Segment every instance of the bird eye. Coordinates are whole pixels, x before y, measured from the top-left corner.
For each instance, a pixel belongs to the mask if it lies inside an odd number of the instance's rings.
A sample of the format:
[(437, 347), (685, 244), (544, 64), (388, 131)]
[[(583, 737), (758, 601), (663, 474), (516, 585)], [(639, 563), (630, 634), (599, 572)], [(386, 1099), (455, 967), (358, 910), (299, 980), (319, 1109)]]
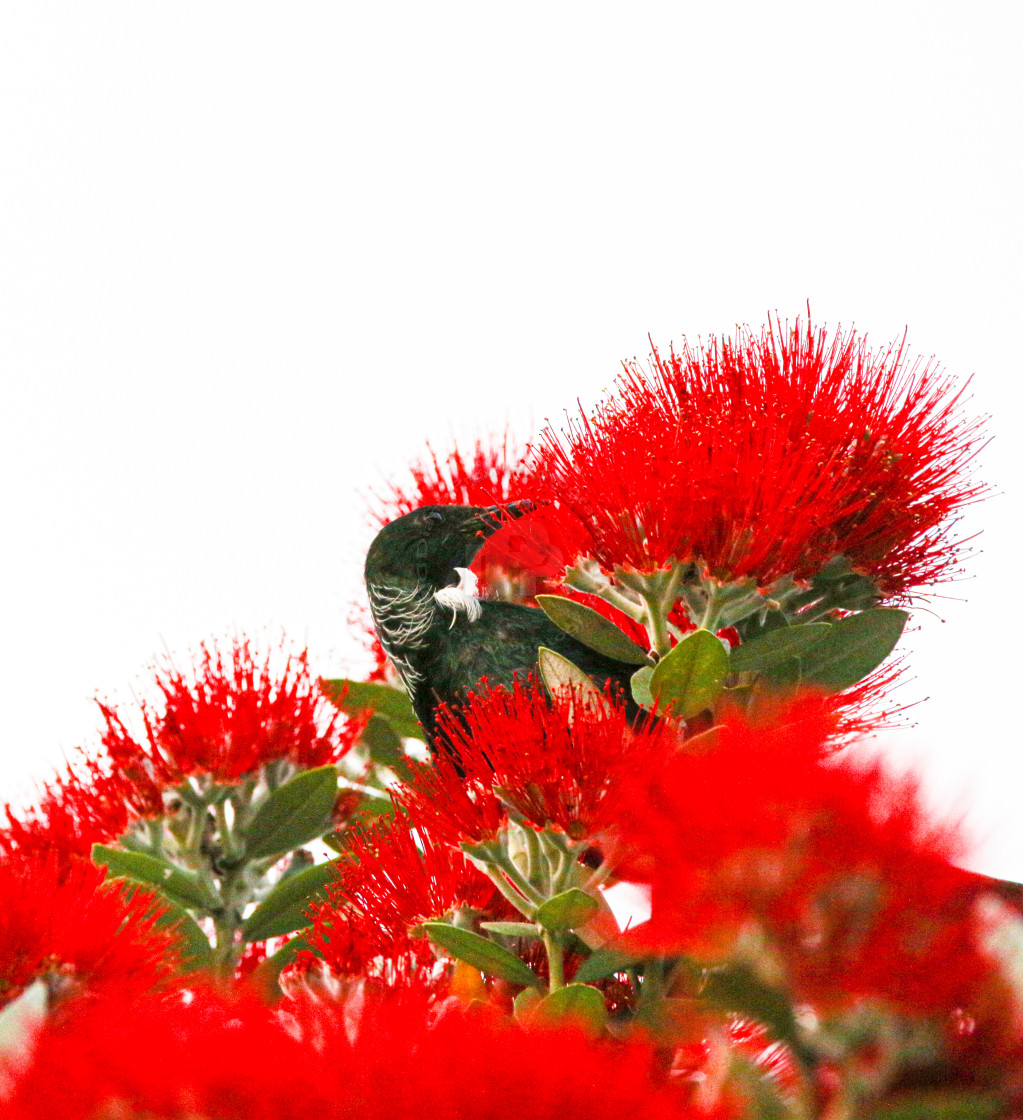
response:
[(435, 521), (439, 522), (443, 520), (443, 515), (437, 511), (433, 511), (427, 515), (426, 520), (431, 521)]

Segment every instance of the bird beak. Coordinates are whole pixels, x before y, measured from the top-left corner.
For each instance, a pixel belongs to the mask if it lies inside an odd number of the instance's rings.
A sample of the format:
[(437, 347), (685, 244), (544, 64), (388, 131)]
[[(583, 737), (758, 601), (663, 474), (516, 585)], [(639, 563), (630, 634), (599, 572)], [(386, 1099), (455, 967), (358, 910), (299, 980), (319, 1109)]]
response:
[(489, 537), (505, 525), (508, 521), (518, 519), (533, 511), (537, 508), (536, 503), (528, 499), (524, 499), (504, 505), (496, 505), (480, 509), (476, 515), (483, 528), (483, 536)]

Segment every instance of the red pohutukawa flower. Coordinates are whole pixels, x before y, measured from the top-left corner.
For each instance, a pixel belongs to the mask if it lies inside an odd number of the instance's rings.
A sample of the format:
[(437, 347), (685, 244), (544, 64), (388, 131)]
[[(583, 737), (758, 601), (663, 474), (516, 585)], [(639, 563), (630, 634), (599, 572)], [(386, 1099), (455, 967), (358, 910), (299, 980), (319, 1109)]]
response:
[(123, 1120), (192, 1117), (208, 1120), (345, 1120), (355, 1115), (394, 1120), (475, 1120), (496, 1115), (513, 1120), (619, 1120), (624, 1114), (636, 1120), (682, 1120), (697, 1116), (674, 1086), (655, 1083), (653, 1053), (644, 1045), (599, 1045), (573, 1031), (525, 1032), (506, 1020), (450, 1012), (431, 1026), (427, 1009), (411, 999), (368, 1006), (355, 1023), (337, 1007), (294, 1008), (288, 1024), (255, 999), (231, 999), (197, 986), (174, 999), (108, 1000), (70, 1008), (42, 1028), (26, 1061), (8, 1070), (4, 1120), (89, 1120), (109, 1116)]
[(289, 994), (303, 996), (311, 982), (315, 989), (323, 985), (324, 978), (360, 981), (365, 980), (388, 989), (436, 994), (444, 989), (445, 976), (426, 938), (409, 938), (408, 931), (379, 925), (372, 916), (365, 916), (339, 905), (312, 903), (307, 912), (313, 923), (302, 935), (312, 951), (299, 953), (295, 963), (287, 968), (281, 978), (281, 987)]
[(195, 773), (209, 774), (217, 780), (231, 782), (267, 763), (283, 759), (305, 768), (335, 763), (351, 746), (356, 730), (323, 696), (308, 666), (307, 652), (289, 653), (282, 647), (257, 656), (248, 639), (234, 639), (227, 651), (202, 643), (190, 672), (185, 673), (166, 660), (153, 671), (160, 702), (154, 707), (143, 702), (140, 713), (142, 734), (136, 737), (112, 705), (100, 704), (106, 725), (102, 745), (119, 770), (129, 778), (142, 796), (149, 797)]
[[(391, 493), (379, 501), (376, 516), (381, 524), (426, 505), (492, 506), (536, 497), (537, 489), (525, 448), (514, 447), (507, 433), (499, 443), (486, 444), (478, 440), (470, 457), (455, 448), (443, 461), (431, 447), (426, 460), (412, 464), (410, 487), (391, 486)], [(530, 600), (539, 588), (539, 581), (560, 575), (567, 563), (585, 546), (585, 532), (574, 515), (550, 502), (519, 518), (510, 521), (488, 539), (471, 565), (485, 589), (498, 590), (503, 597)]]
[(799, 720), (754, 729), (737, 720), (719, 728), (713, 739), (671, 755), (625, 779), (618, 816), (607, 832), (609, 853), (623, 877), (652, 884), (652, 918), (629, 934), (635, 942), (664, 951), (692, 952), (712, 959), (726, 957), (738, 933), (754, 921), (764, 932), (795, 996), (827, 1009), (863, 995), (890, 1001), (914, 1012), (973, 1008), (993, 979), (992, 965), (981, 949), (970, 875), (951, 865), (963, 846), (954, 829), (928, 823), (913, 779), (892, 777), (879, 762), (863, 763), (844, 756), (823, 760), (832, 726), (805, 713)]
[(423, 973), (433, 971), (435, 960), (424, 939), (413, 941), (408, 934), (416, 924), (462, 907), (485, 911), (496, 899), (494, 883), (467, 861), (460, 851), (437, 840), (422, 823), (399, 811), (391, 821), (349, 831), (345, 838), (346, 851), (336, 863), (338, 878), (327, 888), (331, 901), (312, 907), (313, 927), (305, 937), (331, 970), (342, 976), (371, 971), (386, 981), (401, 985), (423, 979)]
[(89, 859), (93, 844), (108, 842), (123, 835), (134, 816), (129, 807), (129, 801), (155, 814), (163, 810), (159, 799), (151, 803), (142, 803), (130, 782), (104, 762), (85, 756), (78, 767), (68, 766), (64, 774), (46, 786), (34, 807), (18, 813), (9, 805), (5, 806), (6, 825), (0, 829), (0, 852), (25, 855), (48, 854)]
[(449, 841), (487, 839), (501, 826), (502, 810), (494, 791), (536, 828), (557, 827), (575, 840), (590, 836), (622, 769), (678, 740), (678, 731), (670, 720), (633, 729), (623, 703), (617, 700), (580, 696), (551, 700), (537, 684), (516, 682), (511, 690), (502, 687), (472, 695), (455, 711), (441, 711), (437, 723), (444, 751), (431, 768), (419, 768), (414, 781), (394, 791), (396, 800), (410, 805)]
[(617, 564), (648, 572), (678, 562), (698, 561), (721, 581), (753, 576), (762, 587), (783, 576), (813, 577), (833, 555), (844, 554), (857, 571), (871, 576), (886, 596), (952, 576), (964, 547), (950, 538), (952, 515), (983, 492), (963, 472), (981, 440), (979, 423), (964, 421), (960, 413), (961, 390), (933, 364), (910, 363), (901, 345), (873, 354), (853, 331), (833, 335), (797, 320), (790, 330), (772, 322), (757, 335), (748, 330), (664, 357), (655, 350), (649, 374), (627, 362), (615, 396), (572, 423), (562, 437), (546, 429), (536, 467), (543, 494), (563, 504), (581, 519), (588, 533), (587, 549), (608, 571)]
[(180, 945), (172, 930), (159, 928), (164, 909), (152, 892), (120, 883), (104, 883), (104, 871), (81, 859), (40, 854), (8, 856), (0, 862), (0, 1006), (15, 998), (39, 976), (47, 980), (52, 997), (85, 988), (94, 993), (110, 987), (122, 992), (138, 993), (172, 978)]
[(479, 752), (467, 752), (465, 759), (457, 759), (449, 750), (440, 750), (429, 764), (408, 761), (414, 777), (410, 782), (392, 787), (390, 791), (393, 801), (425, 824), (439, 840), (456, 847), (463, 841), (476, 842), (493, 839), (506, 821), (506, 810), (494, 792), (494, 772), (486, 758)]
[(398, 812), (389, 822), (382, 822), (363, 830), (353, 829), (345, 838), (346, 853), (337, 864), (338, 880), (331, 892), (335, 898), (344, 900), (385, 925), (410, 926), (462, 906), (484, 910), (496, 894), (493, 883), (464, 858), (461, 852), (435, 839), (422, 822)]
[(410, 468), (411, 484), (407, 487), (391, 484), (389, 493), (379, 500), (377, 516), (381, 524), (426, 505), (451, 505), (486, 506), (507, 503), (529, 497), (530, 472), (526, 462), (526, 449), (516, 447), (506, 432), (500, 443), (485, 444), (477, 439), (470, 457), (465, 456), (456, 446), (443, 461), (429, 445), (427, 458), (413, 463)]
[(769, 686), (757, 688), (744, 707), (731, 704), (726, 697), (718, 706), (721, 721), (739, 720), (756, 729), (763, 741), (784, 744), (787, 736), (800, 734), (799, 724), (807, 723), (811, 737), (820, 739), (822, 755), (831, 754), (882, 729), (900, 727), (900, 717), (913, 703), (899, 705), (890, 694), (900, 685), (904, 666), (903, 659), (897, 658), (885, 663), (858, 683), (840, 692), (828, 693), (808, 685), (800, 685), (794, 692)]

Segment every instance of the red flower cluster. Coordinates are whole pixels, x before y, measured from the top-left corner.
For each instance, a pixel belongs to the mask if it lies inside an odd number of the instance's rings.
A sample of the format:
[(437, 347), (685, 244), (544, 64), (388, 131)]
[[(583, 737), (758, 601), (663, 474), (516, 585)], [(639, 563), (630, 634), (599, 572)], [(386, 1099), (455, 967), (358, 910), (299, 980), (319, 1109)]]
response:
[(571, 1030), (525, 1032), (506, 1020), (452, 1011), (430, 1026), (426, 1010), (413, 1000), (388, 1001), (366, 1008), (356, 1023), (331, 1006), (293, 1007), (290, 1029), (260, 1001), (229, 998), (199, 987), (171, 999), (109, 1000), (71, 1007), (43, 1027), (27, 1064), (5, 1071), (9, 1085), (2, 1103), (5, 1120), (91, 1120), (105, 1115), (124, 1120), (192, 1116), (210, 1120), (339, 1120), (357, 1115), (395, 1120), (469, 1120), (498, 1115), (513, 1120), (559, 1120), (582, 1116), (590, 1120), (680, 1120), (709, 1114), (692, 1110), (676, 1087), (655, 1084), (652, 1053), (645, 1045), (597, 1045)]
[(192, 774), (208, 774), (217, 780), (230, 782), (268, 762), (284, 758), (304, 768), (335, 762), (351, 747), (360, 724), (349, 720), (326, 701), (309, 669), (306, 653), (287, 654), (282, 646), (257, 657), (249, 640), (235, 639), (226, 652), (204, 643), (189, 676), (168, 663), (156, 668), (156, 685), (162, 704), (142, 704), (138, 720), (142, 734), (136, 736), (113, 705), (99, 703), (105, 724), (100, 751), (93, 755), (84, 753), (44, 790), (35, 807), (22, 812), (5, 805), (6, 826), (0, 828), (0, 853), (57, 852), (89, 859), (93, 844), (118, 840), (138, 818), (156, 818), (165, 814), (164, 792)]
[(178, 941), (173, 932), (160, 927), (164, 912), (155, 894), (120, 882), (104, 883), (104, 870), (79, 858), (68, 859), (57, 853), (8, 856), (0, 862), (0, 1007), (15, 998), (38, 977), (46, 978), (52, 995), (85, 988), (93, 992), (108, 988), (124, 993), (138, 993), (172, 978), (177, 960)]
[[(425, 505), (491, 506), (537, 497), (537, 488), (525, 450), (513, 447), (506, 432), (500, 444), (487, 445), (477, 440), (470, 458), (456, 448), (442, 461), (431, 447), (428, 459), (411, 466), (412, 486), (406, 490), (396, 485), (379, 504), (377, 519), (381, 525)], [(543, 580), (558, 576), (585, 545), (585, 533), (575, 517), (555, 504), (547, 504), (523, 517), (512, 520), (487, 539), (471, 566), (485, 589), (499, 589), (504, 596), (530, 601)]]
[(377, 518), (382, 525), (395, 518), (427, 505), (450, 505), (487, 506), (507, 503), (532, 496), (529, 492), (530, 473), (526, 461), (526, 450), (514, 447), (507, 431), (499, 444), (485, 444), (478, 439), (469, 458), (456, 447), (443, 461), (428, 445), (428, 458), (411, 464), (410, 471), (412, 485), (406, 489), (394, 484), (390, 485), (390, 492), (380, 500)]
[[(134, 817), (128, 805), (139, 801), (131, 784), (119, 773), (109, 768), (109, 760), (102, 761), (85, 757), (79, 769), (69, 766), (63, 775), (45, 787), (35, 806), (26, 812), (17, 814), (10, 805), (5, 806), (6, 827), (0, 828), (0, 853), (27, 855), (52, 853), (89, 860), (94, 842), (103, 843), (121, 837)], [(154, 805), (154, 812), (162, 807)]]
[(414, 781), (394, 792), (395, 799), (409, 806), (449, 843), (491, 838), (504, 821), (505, 811), (495, 792), (536, 828), (555, 827), (576, 840), (591, 835), (601, 814), (609, 812), (606, 802), (623, 769), (677, 741), (678, 732), (668, 720), (634, 729), (622, 701), (606, 699), (598, 702), (580, 696), (550, 700), (539, 685), (516, 683), (513, 689), (498, 688), (473, 695), (455, 711), (442, 712), (437, 723), (444, 749), (431, 768), (418, 768)]
[[(205, 1120), (370, 1117), (723, 1119), (785, 1111), (884, 1113), (916, 1077), (1006, 1101), (1019, 1088), (1023, 999), (1009, 981), (1023, 923), (989, 896), (991, 884), (952, 865), (963, 849), (957, 829), (928, 823), (915, 782), (834, 750), (885, 717), (876, 707), (900, 670), (895, 662), (834, 696), (790, 689), (753, 669), (724, 680), (716, 642), (707, 669), (681, 651), (664, 670), (714, 677), (714, 707), (682, 723), (579, 686), (549, 695), (534, 680), (481, 690), (438, 714), (434, 758), (391, 789), (395, 815), (348, 828), (327, 897), (303, 847), (347, 801), (354, 814), (374, 791), (350, 781), (340, 797), (331, 771), (286, 782), (293, 769), (337, 763), (362, 729), (328, 704), (302, 653), (260, 653), (243, 640), (203, 646), (185, 671), (166, 660), (155, 668), (156, 695), (131, 716), (104, 702), (102, 751), (73, 764), (26, 814), (10, 810), (0, 836), (0, 1007), (41, 977), (50, 1006), (17, 1055), (0, 1058), (0, 1110), (6, 1120), (201, 1117)], [(853, 333), (831, 335), (798, 321), (654, 358), (649, 375), (630, 363), (612, 398), (528, 455), (504, 443), (415, 464), (407, 490), (394, 487), (378, 513), (382, 522), (425, 505), (495, 506), (531, 498), (538, 507), (488, 538), (473, 566), (494, 593), (523, 602), (583, 554), (643, 592), (648, 614), (564, 588), (663, 657), (671, 645), (664, 618), (684, 633), (704, 595), (703, 621), (732, 646), (756, 633), (748, 585), (719, 597), (711, 581), (810, 579), (838, 555), (890, 597), (953, 575), (964, 546), (950, 539), (952, 515), (983, 492), (962, 473), (979, 441), (979, 425), (962, 422), (953, 384), (929, 364), (908, 364), (900, 346), (876, 356)], [(189, 956), (159, 895), (104, 876), (87, 858), (95, 841), (122, 843), (122, 866), (163, 884), (217, 934), (213, 949)], [(621, 934), (610, 911), (614, 882), (649, 886), (651, 917)], [(251, 935), (300, 927), (310, 921), (276, 963)], [(629, 580), (621, 568), (650, 573), (675, 563), (698, 565), (700, 579)], [(798, 624), (800, 599), (787, 581), (772, 592)], [(280, 975), (286, 999), (275, 1008), (254, 996)], [(433, 918), (453, 923), (428, 928), (453, 962), (415, 929)], [(375, 643), (373, 680), (386, 679), (383, 651)], [(868, 592), (804, 609), (874, 601)], [(848, 574), (838, 563), (817, 584)]]
[(617, 564), (647, 571), (695, 559), (720, 581), (753, 577), (763, 586), (787, 574), (809, 579), (837, 554), (844, 554), (856, 570), (871, 576), (886, 596), (951, 576), (963, 549), (948, 537), (952, 515), (983, 492), (963, 475), (980, 439), (978, 423), (963, 423), (959, 414), (960, 391), (932, 365), (909, 364), (901, 346), (873, 355), (853, 332), (833, 336), (798, 321), (785, 333), (773, 322), (757, 336), (748, 331), (664, 358), (655, 350), (650, 375), (627, 363), (616, 396), (571, 424), (563, 437), (545, 430), (536, 468), (543, 496), (558, 501), (581, 518), (589, 537), (587, 549), (608, 571)]
[[(336, 863), (338, 879), (328, 887), (330, 902), (315, 905), (309, 910), (314, 922), (305, 939), (333, 973), (341, 977), (372, 972), (395, 985), (427, 984), (436, 962), (425, 939), (412, 939), (408, 932), (420, 922), (443, 915), (460, 906), (484, 911), (493, 904), (497, 890), (491, 881), (467, 862), (460, 852), (435, 839), (424, 825), (399, 811), (390, 822), (380, 822), (364, 830), (352, 829), (346, 835), (346, 852)], [(305, 968), (314, 967), (315, 961), (306, 956)]]
[(119, 771), (130, 779), (146, 805), (161, 791), (194, 774), (210, 774), (215, 780), (231, 782), (269, 762), (286, 759), (305, 769), (335, 762), (350, 748), (356, 730), (326, 701), (310, 671), (306, 651), (293, 655), (280, 648), (257, 657), (249, 640), (235, 639), (226, 652), (208, 644), (201, 645), (191, 672), (186, 674), (167, 661), (155, 668), (155, 684), (161, 698), (157, 710), (143, 702), (140, 715), (145, 734), (136, 739), (113, 706), (100, 703), (106, 726), (102, 744)]
[(608, 851), (623, 878), (651, 883), (653, 915), (628, 936), (634, 944), (669, 952), (691, 952), (713, 960), (727, 957), (737, 935), (753, 921), (764, 931), (796, 997), (825, 1008), (862, 996), (885, 999), (912, 1011), (968, 1010), (992, 983), (992, 965), (979, 946), (980, 927), (973, 911), (972, 876), (950, 864), (963, 848), (954, 829), (929, 826), (913, 779), (892, 777), (879, 763), (864, 764), (843, 757), (825, 760), (830, 727), (805, 715), (800, 720), (754, 729), (736, 720), (718, 729), (710, 746), (675, 753), (626, 779), (617, 819), (607, 832)]
[(493, 790), (493, 775), (484, 759), (475, 766), (467, 759), (464, 765), (447, 750), (441, 750), (429, 764), (409, 763), (413, 776), (410, 782), (393, 787), (390, 792), (395, 803), (425, 823), (431, 832), (446, 843), (457, 847), (463, 840), (476, 841), (492, 839), (506, 821), (506, 811)]
[(801, 685), (794, 691), (767, 685), (755, 688), (752, 696), (743, 704), (730, 701), (727, 696), (717, 705), (720, 722), (741, 721), (757, 732), (763, 742), (784, 743), (787, 736), (802, 734), (798, 726), (807, 723), (811, 736), (820, 736), (823, 752), (829, 755), (880, 730), (900, 726), (900, 717), (912, 704), (899, 705), (890, 695), (900, 684), (904, 666), (902, 659), (897, 658), (884, 663), (860, 682), (840, 692), (823, 692), (809, 685)]

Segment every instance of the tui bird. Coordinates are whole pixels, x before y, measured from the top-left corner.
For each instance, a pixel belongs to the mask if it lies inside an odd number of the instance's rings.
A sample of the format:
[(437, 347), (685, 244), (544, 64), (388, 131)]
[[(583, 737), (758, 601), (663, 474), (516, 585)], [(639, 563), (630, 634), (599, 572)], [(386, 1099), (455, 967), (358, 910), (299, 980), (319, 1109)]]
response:
[(468, 567), (486, 539), (503, 525), (506, 515), (519, 518), (536, 507), (528, 500), (503, 507), (426, 506), (393, 520), (381, 530), (370, 547), (365, 566), (365, 578), (377, 636), (408, 690), (416, 713), (432, 746), (437, 703), (456, 701), (475, 688), (484, 676), (491, 686), (511, 685), (517, 674), (523, 679), (538, 668), (538, 650), (541, 645), (562, 654), (590, 676), (601, 690), (609, 680), (629, 697), (629, 680), (636, 668), (601, 655), (560, 630), (541, 610), (507, 602), (478, 599), (475, 577)]

